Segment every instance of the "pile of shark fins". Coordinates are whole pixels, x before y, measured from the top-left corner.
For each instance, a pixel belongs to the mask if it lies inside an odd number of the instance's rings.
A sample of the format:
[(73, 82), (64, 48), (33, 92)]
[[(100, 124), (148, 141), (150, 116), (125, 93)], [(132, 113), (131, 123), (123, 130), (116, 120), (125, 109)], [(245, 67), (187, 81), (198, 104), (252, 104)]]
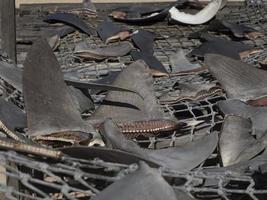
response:
[[(172, 187), (168, 179), (160, 173), (162, 169), (179, 172), (193, 171), (206, 164), (207, 160), (216, 152), (220, 160), (220, 167), (207, 169), (207, 171), (225, 171), (229, 169), (243, 173), (248, 167), (266, 163), (267, 127), (267, 72), (242, 62), (241, 59), (259, 51), (254, 45), (243, 44), (242, 40), (253, 40), (263, 35), (251, 27), (213, 18), (227, 3), (223, 0), (213, 0), (206, 5), (200, 4), (194, 15), (187, 13), (185, 1), (179, 1), (164, 7), (144, 6), (121, 7), (114, 10), (96, 26), (90, 22), (90, 17), (97, 17), (96, 7), (89, 0), (85, 0), (82, 7), (64, 12), (59, 11), (45, 16), (44, 21), (50, 23), (62, 23), (59, 27), (44, 31), (39, 39), (34, 42), (21, 69), (14, 65), (0, 60), (0, 77), (19, 92), (23, 97), (24, 108), (20, 108), (4, 98), (0, 98), (0, 129), (7, 137), (0, 137), (0, 149), (11, 150), (40, 157), (63, 161), (69, 157), (88, 160), (98, 158), (104, 161), (130, 165), (138, 162), (138, 169), (111, 184), (91, 199), (98, 200), (130, 200), (195, 199), (182, 190)], [(129, 56), (132, 62), (119, 72), (110, 73), (104, 78), (94, 82), (82, 80), (73, 73), (64, 73), (53, 51), (59, 50), (60, 39), (78, 30), (87, 37), (101, 39), (100, 45), (94, 47), (86, 40), (77, 43), (72, 53), (76, 61), (98, 63), (118, 60), (122, 57)], [(226, 95), (228, 99), (217, 103), (218, 109), (224, 117), (220, 132), (212, 131), (193, 138), (184, 130), (203, 122), (195, 120), (191, 122), (179, 120), (179, 116), (168, 115), (162, 110), (162, 106), (173, 106), (181, 102), (194, 103), (216, 95)], [(131, 29), (127, 24), (144, 26), (168, 19), (184, 25), (198, 25), (211, 22), (206, 28), (189, 36), (202, 42), (191, 51), (179, 47), (169, 55), (169, 67), (157, 58), (157, 42), (164, 36), (141, 27)], [(176, 76), (196, 75), (207, 71), (217, 80), (212, 82), (194, 84), (175, 82), (170, 90), (156, 96), (153, 85), (155, 77), (169, 78)], [(157, 137), (170, 139), (175, 135), (177, 143), (172, 145), (163, 141), (156, 144), (156, 149), (149, 149), (135, 142), (139, 140)], [(105, 93), (104, 99), (96, 106), (92, 95)], [(210, 35), (206, 31), (228, 34), (228, 39)], [(186, 138), (191, 140), (183, 140), (182, 136)], [(87, 16), (86, 20), (80, 16)], [(113, 22), (125, 23), (124, 25)], [(202, 183), (208, 185), (213, 183)]]

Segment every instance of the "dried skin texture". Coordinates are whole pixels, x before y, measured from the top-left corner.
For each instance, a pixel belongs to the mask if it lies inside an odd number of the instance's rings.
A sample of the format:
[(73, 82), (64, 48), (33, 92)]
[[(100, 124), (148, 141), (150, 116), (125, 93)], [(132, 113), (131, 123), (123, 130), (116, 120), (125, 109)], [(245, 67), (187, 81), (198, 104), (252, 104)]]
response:
[(117, 121), (123, 121), (128, 122), (129, 120), (136, 121), (140, 121), (140, 119), (157, 119), (162, 117), (162, 113), (160, 112), (159, 105), (157, 105), (156, 99), (154, 95), (153, 86), (153, 79), (148, 68), (143, 61), (137, 61), (126, 68), (120, 73), (115, 81), (114, 80), (113, 86), (118, 86), (123, 85), (127, 89), (135, 91), (138, 91), (139, 95), (134, 93), (125, 92), (117, 91), (110, 91), (107, 95), (103, 103), (96, 111), (93, 115), (93, 118), (111, 118)]
[(218, 102), (218, 105), (221, 111), (224, 115), (235, 115), (240, 116), (244, 118), (251, 119), (253, 125), (252, 128), (252, 135), (256, 135), (257, 139), (258, 139), (262, 138), (265, 134), (267, 130), (267, 107), (255, 107), (247, 104), (239, 100), (225, 100), (227, 101), (222, 101)]
[(115, 45), (111, 45), (106, 47), (99, 48), (97, 47), (93, 48), (88, 47), (86, 43), (82, 42), (75, 47), (74, 55), (87, 60), (101, 60), (109, 58), (115, 58), (123, 56), (129, 53), (133, 48), (133, 46), (128, 42), (123, 42)]
[(149, 67), (153, 76), (159, 77), (162, 76), (167, 76), (169, 75), (162, 63), (154, 56), (150, 53), (141, 52), (137, 51), (133, 51), (131, 52), (131, 56), (135, 61), (139, 60), (143, 60)]
[(202, 71), (206, 69), (199, 64), (198, 63), (194, 64), (190, 63), (187, 58), (186, 59), (185, 52), (181, 49), (178, 50), (178, 51), (170, 55), (170, 63), (172, 71), (170, 72), (173, 74), (178, 74), (182, 73), (182, 74), (186, 73)]
[(141, 162), (138, 169), (133, 173), (128, 175), (112, 184), (97, 195), (93, 200), (139, 200), (143, 199), (148, 200), (162, 200), (167, 198), (169, 200), (176, 200), (176, 195), (172, 187), (166, 182), (157, 169), (150, 168), (147, 164)]
[(143, 30), (139, 30), (133, 33), (132, 40), (136, 47), (141, 51), (148, 54), (153, 54), (154, 52), (154, 47), (155, 33), (148, 31)]
[(131, 35), (130, 31), (126, 28), (125, 28), (113, 23), (113, 22), (105, 20), (97, 27), (97, 30), (98, 34), (103, 41), (107, 44), (113, 42), (119, 41), (120, 40), (124, 40), (130, 37)]
[(223, 166), (227, 166), (239, 163), (240, 162), (246, 161), (252, 158), (262, 151), (266, 147), (261, 140), (258, 141), (251, 135), (252, 131), (252, 124), (250, 120), (242, 117), (234, 116), (228, 115), (230, 116), (226, 116), (221, 133), (221, 136), (219, 144), (220, 150)]
[(225, 56), (238, 60), (243, 57), (246, 56), (255, 51), (255, 50), (254, 46), (244, 44), (239, 42), (231, 41), (223, 39), (212, 37), (206, 36), (209, 38), (204, 38), (208, 40), (203, 43), (198, 47), (192, 50), (188, 55), (191, 56), (203, 57), (207, 54), (216, 54)]
[[(71, 133), (70, 137), (81, 138), (81, 141), (86, 140), (88, 140), (89, 132), (93, 131), (92, 127), (85, 124), (82, 119), (68, 88), (64, 82), (63, 76), (59, 65), (56, 58), (46, 40), (41, 39), (35, 43), (28, 55), (24, 64), (23, 79), (23, 89), (27, 114), (28, 126), (29, 131), (28, 134), (34, 139), (40, 137), (43, 139), (47, 136), (50, 139), (55, 133), (55, 140), (61, 140), (57, 137), (57, 133)], [(80, 141), (73, 141), (73, 143), (79, 143)], [(61, 139), (65, 142), (65, 137)]]
[(223, 88), (226, 92), (229, 98), (235, 99), (239, 99), (245, 101), (254, 100), (254, 102), (261, 98), (266, 97), (267, 93), (267, 72), (263, 70), (254, 67), (240, 61), (235, 60), (224, 56), (213, 54), (205, 56), (205, 63), (208, 67), (210, 72), (219, 82)]
[(208, 157), (214, 150), (217, 145), (218, 139), (218, 135), (214, 134), (208, 135), (200, 139), (189, 143), (183, 146), (177, 147), (172, 147), (165, 149), (155, 150), (141, 149), (137, 144), (132, 141), (126, 139), (116, 126), (111, 120), (107, 120), (103, 125), (101, 132), (109, 144), (111, 144), (113, 148), (118, 149), (135, 154), (151, 162), (170, 169), (184, 171), (193, 169), (201, 163), (208, 158)]
[(201, 100), (211, 96), (224, 94), (223, 93), (223, 90), (219, 87), (214, 84), (210, 83), (206, 83), (208, 84), (193, 84), (195, 85), (187, 84), (179, 84), (179, 88), (172, 92), (171, 91), (164, 94), (160, 97), (160, 102), (163, 104), (172, 104), (176, 103), (180, 101), (188, 101)]
[(253, 40), (259, 37), (262, 37), (263, 35), (263, 34), (250, 27), (246, 26), (246, 25), (228, 22), (229, 21), (214, 20), (214, 21), (210, 23), (209, 27), (203, 30), (202, 32), (207, 31), (220, 32), (225, 33), (229, 33), (238, 38), (247, 38)]
[[(124, 133), (131, 137), (136, 137), (139, 135), (158, 134), (160, 128), (164, 133), (164, 130), (169, 131), (170, 129), (175, 130), (179, 127), (179, 123), (170, 119), (164, 119), (163, 114), (161, 112), (156, 100), (153, 89), (153, 80), (149, 70), (147, 66), (141, 61), (137, 61), (129, 66), (121, 72), (118, 76), (116, 80), (114, 81), (113, 86), (122, 85), (127, 89), (133, 90), (139, 93), (138, 94), (134, 93), (115, 91), (110, 91), (103, 102), (90, 119), (90, 121), (95, 121), (99, 125), (104, 119), (111, 118), (120, 126), (121, 126)], [(131, 125), (131, 128), (128, 127)]]

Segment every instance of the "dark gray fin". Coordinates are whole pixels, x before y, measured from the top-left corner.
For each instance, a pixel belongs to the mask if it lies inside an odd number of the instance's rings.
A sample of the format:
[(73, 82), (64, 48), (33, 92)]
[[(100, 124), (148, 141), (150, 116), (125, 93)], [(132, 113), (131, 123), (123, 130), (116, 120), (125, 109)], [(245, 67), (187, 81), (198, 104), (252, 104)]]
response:
[(159, 12), (153, 13), (152, 13), (148, 15), (142, 16), (138, 13), (135, 13), (131, 12), (127, 13), (123, 11), (113, 11), (110, 15), (114, 20), (130, 24), (149, 25), (159, 21), (163, 21), (168, 15), (168, 12), (169, 8), (166, 8)]
[(96, 158), (97, 158), (106, 162), (110, 162), (115, 163), (124, 164), (128, 165), (137, 163), (140, 161), (144, 161), (150, 165), (148, 166), (155, 167), (159, 167), (159, 166), (140, 157), (134, 154), (133, 154), (123, 151), (116, 149), (107, 148), (99, 147), (91, 147), (81, 146), (75, 147), (71, 146), (73, 147), (65, 147), (57, 149), (59, 150), (63, 153), (71, 157), (81, 159), (88, 160), (92, 160)]
[(234, 99), (239, 99), (243, 101), (255, 100), (255, 104), (258, 101), (259, 104), (267, 105), (266, 101), (267, 91), (267, 73), (263, 70), (254, 67), (245, 63), (220, 55), (214, 54), (210, 54), (205, 56), (205, 64), (209, 69), (210, 73), (219, 81), (223, 88), (226, 92), (229, 98)]
[(139, 30), (135, 32), (134, 33), (132, 36), (132, 40), (136, 47), (140, 49), (139, 50), (147, 54), (153, 54), (154, 52), (154, 41), (156, 36), (155, 33), (148, 31), (143, 30)]
[(146, 164), (144, 162), (140, 162), (139, 167), (136, 171), (115, 182), (106, 188), (95, 197), (94, 200), (139, 200), (143, 199), (148, 200), (161, 200), (165, 199), (172, 200), (177, 200), (176, 195), (173, 189), (165, 180), (161, 175), (159, 170), (151, 168)]
[(53, 36), (57, 35), (61, 38), (62, 38), (75, 31), (75, 28), (72, 27), (67, 25), (62, 26), (57, 28), (56, 27), (50, 28), (45, 29), (42, 33), (42, 36), (48, 38), (52, 37)]
[(79, 113), (83, 113), (90, 110), (94, 110), (95, 106), (93, 100), (87, 97), (81, 90), (71, 86), (69, 87), (71, 95), (74, 97), (74, 102), (76, 99), (77, 109), (81, 112)]
[(160, 61), (154, 56), (148, 53), (148, 54), (144, 52), (135, 51), (131, 51), (131, 57), (132, 57), (134, 61), (141, 60), (143, 60), (149, 67), (153, 76), (168, 76), (168, 73), (166, 69)]
[(86, 23), (81, 19), (74, 14), (70, 13), (54, 13), (56, 14), (51, 14), (45, 17), (44, 20), (45, 22), (54, 23), (61, 22), (74, 27), (82, 31), (90, 36), (91, 35), (96, 35), (96, 32), (94, 27), (92, 26), (94, 25), (88, 25), (89, 22)]
[(192, 51), (187, 55), (191, 57), (194, 56), (203, 58), (206, 54), (218, 54), (232, 58), (238, 60), (240, 60), (240, 53), (255, 49), (255, 47), (250, 45), (246, 45), (239, 42), (231, 41), (219, 38), (210, 38), (209, 40), (203, 43), (198, 47), (192, 50)]
[(137, 61), (126, 68), (120, 73), (115, 81), (114, 80), (113, 86), (122, 86), (126, 89), (138, 92), (138, 94), (134, 93), (119, 91), (109, 91), (105, 99), (100, 106), (93, 115), (91, 119), (101, 119), (103, 122), (105, 118), (112, 118), (116, 121), (127, 121), (131, 120), (138, 121), (147, 119), (158, 119), (162, 118), (162, 114), (156, 100), (153, 89), (153, 79), (148, 68), (143, 61)]
[(51, 136), (54, 134), (71, 132), (72, 133), (76, 132), (79, 137), (88, 139), (89, 132), (93, 132), (93, 128), (85, 124), (81, 117), (74, 100), (70, 93), (69, 89), (64, 82), (63, 76), (58, 62), (46, 40), (42, 38), (34, 43), (34, 44), (28, 55), (24, 64), (23, 79), (23, 88), (26, 110), (27, 114), (29, 134), (31, 138), (37, 139), (40, 137)]
[(100, 130), (105, 139), (111, 144), (113, 148), (118, 149), (135, 154), (145, 159), (172, 170), (185, 171), (190, 170), (196, 167), (203, 162), (212, 154), (215, 149), (217, 145), (218, 139), (218, 135), (214, 133), (203, 137), (201, 139), (194, 141), (182, 146), (176, 147), (172, 147), (165, 149), (155, 150), (143, 149), (138, 146), (135, 142), (129, 140), (128, 141), (111, 120), (107, 120), (104, 124), (102, 129)]
[(134, 5), (133, 3), (133, 5), (122, 7), (115, 8), (113, 11), (119, 11), (127, 13), (137, 13), (141, 16), (142, 15), (148, 14), (156, 12), (159, 12), (163, 10), (163, 8), (152, 5)]
[(232, 32), (235, 37), (241, 38), (246, 37), (246, 34), (249, 33), (253, 32), (257, 32), (256, 30), (250, 27), (246, 26), (242, 24), (230, 23), (231, 22), (222, 21), (222, 24)]
[(225, 114), (223, 115), (235, 115), (240, 116), (244, 118), (251, 119), (253, 125), (252, 127), (252, 131), (253, 135), (256, 135), (257, 139), (259, 139), (266, 135), (267, 129), (267, 107), (257, 107), (251, 106), (239, 100), (228, 100), (224, 101), (218, 102), (219, 109)]
[(75, 48), (74, 53), (74, 55), (87, 60), (101, 60), (109, 58), (112, 59), (116, 59), (119, 57), (125, 56), (126, 55), (133, 49), (133, 45), (129, 42), (125, 41), (126, 42), (122, 42), (115, 45), (111, 45), (104, 47), (98, 48), (100, 47), (90, 47), (84, 42), (79, 43)]
[(253, 110), (256, 111), (257, 108), (252, 109), (254, 108), (246, 103), (236, 99), (231, 99), (229, 100), (219, 101), (217, 104), (221, 112), (225, 115), (236, 115), (245, 118), (251, 118)]
[(198, 63), (194, 63), (194, 64), (190, 62), (189, 61), (186, 57), (185, 55), (186, 55), (183, 49), (178, 49), (178, 51), (170, 55), (170, 60), (171, 70), (172, 68), (171, 73), (178, 73), (191, 72), (195, 72), (200, 71), (205, 69)]
[(15, 65), (0, 61), (0, 77), (9, 84), (11, 85), (20, 92), (22, 92), (22, 70), (15, 66)]
[(122, 27), (112, 22), (113, 21), (104, 20), (103, 22), (99, 24), (97, 28), (97, 32), (99, 36), (102, 40), (102, 41), (106, 43), (107, 39), (115, 35), (124, 30)]
[(126, 92), (137, 93), (138, 95), (137, 91), (133, 91), (123, 87), (124, 86), (113, 86), (112, 84), (108, 85), (110, 84), (95, 83), (86, 81), (82, 81), (70, 78), (65, 77), (65, 80), (66, 84), (80, 89), (89, 89), (102, 90), (119, 91)]
[(254, 157), (265, 149), (265, 144), (261, 140), (257, 141), (252, 135), (252, 124), (250, 120), (242, 117), (231, 115), (227, 115), (224, 122), (219, 143), (220, 152), (222, 160), (223, 166), (227, 166), (239, 163), (240, 162), (246, 161)]

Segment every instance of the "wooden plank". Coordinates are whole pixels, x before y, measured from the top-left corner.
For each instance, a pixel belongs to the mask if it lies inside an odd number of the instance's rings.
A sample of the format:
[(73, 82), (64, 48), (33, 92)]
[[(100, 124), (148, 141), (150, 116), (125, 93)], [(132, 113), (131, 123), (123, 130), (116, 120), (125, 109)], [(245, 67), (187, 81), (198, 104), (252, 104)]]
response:
[(0, 6), (1, 30), (0, 28), (1, 33), (0, 35), (2, 40), (1, 45), (3, 50), (8, 54), (9, 58), (16, 62), (16, 19), (15, 4), (15, 0), (0, 0)]

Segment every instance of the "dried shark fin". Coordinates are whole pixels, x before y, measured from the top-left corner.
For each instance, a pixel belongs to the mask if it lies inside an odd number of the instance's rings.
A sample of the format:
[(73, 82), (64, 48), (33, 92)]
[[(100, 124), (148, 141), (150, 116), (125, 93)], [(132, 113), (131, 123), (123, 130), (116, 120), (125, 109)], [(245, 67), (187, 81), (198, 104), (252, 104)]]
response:
[(201, 66), (201, 65), (197, 63), (193, 63), (189, 62), (189, 61), (186, 57), (185, 53), (183, 49), (178, 49), (178, 51), (170, 55), (170, 59), (171, 71), (172, 74), (179, 74), (192, 73), (201, 71), (205, 70), (205, 68)]
[(205, 7), (197, 13), (194, 15), (185, 13), (178, 10), (177, 8), (173, 7), (169, 10), (171, 17), (174, 20), (184, 24), (196, 25), (203, 24), (211, 20), (217, 13), (221, 8), (221, 6), (224, 2), (224, 0), (213, 0)]
[(21, 70), (14, 65), (13, 64), (9, 64), (5, 62), (0, 61), (0, 77), (9, 84), (13, 86), (16, 89), (21, 92), (22, 90), (22, 70)]
[(240, 38), (256, 39), (258, 37), (262, 36), (263, 34), (259, 32), (252, 28), (242, 24), (230, 23), (232, 22), (224, 21), (217, 20), (213, 22), (207, 30), (218, 32), (228, 32), (232, 33), (235, 37)]
[[(138, 92), (136, 91), (130, 90), (121, 86), (114, 86), (110, 84), (94, 83), (86, 81), (81, 81), (70, 78), (65, 77), (65, 80), (66, 84), (72, 86), (76, 88), (83, 89), (88, 89), (103, 90), (120, 91), (125, 92), (129, 92), (138, 94)], [(140, 96), (142, 97), (141, 94)]]
[(106, 162), (111, 162), (115, 163), (126, 164), (128, 165), (137, 163), (141, 161), (144, 161), (152, 167), (159, 167), (159, 166), (144, 159), (140, 157), (130, 153), (116, 149), (107, 148), (99, 147), (75, 146), (77, 147), (71, 146), (72, 147), (68, 147), (58, 148), (58, 150), (59, 150), (66, 155), (71, 156), (69, 157), (87, 160), (89, 159), (93, 160), (93, 159), (97, 158)]
[(226, 101), (221, 101), (217, 103), (221, 112), (225, 115), (234, 115), (249, 119), (251, 119), (253, 125), (252, 128), (252, 135), (256, 135), (257, 139), (259, 139), (266, 135), (267, 129), (267, 107), (257, 107), (251, 106), (239, 100), (224, 100)]
[(51, 14), (45, 17), (44, 20), (46, 22), (53, 23), (57, 22), (61, 22), (77, 28), (78, 29), (82, 31), (90, 36), (91, 35), (96, 35), (96, 32), (92, 25), (88, 25), (88, 22), (86, 23), (81, 19), (74, 14), (68, 13), (54, 13), (56, 14)]
[(224, 122), (219, 143), (219, 145), (223, 166), (227, 166), (239, 163), (240, 162), (246, 161), (252, 158), (264, 150), (266, 145), (260, 140), (256, 140), (251, 134), (252, 130), (252, 124), (250, 120), (242, 117), (231, 115), (227, 115)]
[(177, 147), (172, 147), (165, 149), (155, 150), (141, 149), (137, 144), (132, 141), (126, 139), (116, 126), (111, 120), (106, 120), (103, 125), (100, 131), (106, 140), (111, 144), (113, 148), (118, 149), (135, 154), (145, 159), (155, 163), (163, 167), (174, 170), (186, 171), (195, 168), (209, 157), (217, 146), (218, 138), (218, 134), (212, 134), (205, 136), (199, 140), (194, 141), (183, 146)]
[(24, 64), (23, 79), (23, 89), (28, 122), (29, 136), (35, 140), (40, 140), (44, 141), (48, 140), (57, 141), (61, 141), (69, 143), (78, 143), (89, 139), (90, 133), (94, 132), (93, 127), (86, 125), (82, 119), (68, 88), (64, 82), (63, 75), (57, 60), (46, 40), (42, 38), (40, 40), (36, 41), (29, 53)]
[(169, 8), (166, 8), (159, 12), (151, 13), (148, 15), (144, 16), (136, 15), (135, 12), (133, 16), (132, 14), (134, 13), (126, 13), (122, 11), (115, 11), (110, 14), (110, 18), (111, 16), (114, 20), (130, 24), (136, 24), (147, 25), (160, 21), (164, 20), (167, 17)]
[(104, 20), (97, 28), (97, 32), (101, 39), (107, 44), (111, 42), (115, 42), (120, 40), (124, 40), (130, 37), (131, 35), (131, 31), (130, 31), (126, 28), (124, 28), (118, 25), (113, 23), (113, 22), (106, 20)]
[(82, 42), (78, 44), (75, 48), (74, 53), (74, 55), (87, 60), (103, 60), (108, 58), (111, 59), (116, 59), (119, 57), (127, 55), (133, 48), (133, 46), (131, 43), (126, 41), (127, 42), (122, 42), (118, 44), (100, 48), (98, 47), (88, 47), (86, 43)]
[(114, 82), (112, 86), (119, 86), (123, 85), (123, 88), (139, 92), (138, 94), (134, 93), (119, 91), (109, 91), (104, 101), (100, 107), (96, 111), (93, 115), (91, 119), (98, 119), (112, 118), (116, 121), (127, 121), (131, 120), (138, 121), (141, 119), (157, 119), (162, 118), (162, 113), (160, 113), (159, 105), (157, 104), (153, 89), (153, 79), (148, 68), (143, 61), (137, 61), (130, 65), (122, 71)]
[(198, 47), (192, 50), (188, 55), (190, 57), (194, 56), (203, 58), (206, 54), (218, 54), (233, 58), (234, 59), (240, 60), (240, 58), (248, 56), (249, 54), (257, 51), (254, 46), (248, 45), (246, 45), (242, 43), (219, 38), (211, 37), (209, 35), (205, 35), (207, 36), (204, 36), (206, 41), (203, 43)]
[(151, 168), (144, 162), (140, 162), (139, 167), (136, 171), (115, 182), (106, 188), (95, 197), (93, 197), (93, 200), (139, 200), (143, 199), (148, 200), (162, 200), (167, 198), (169, 200), (176, 200), (176, 195), (173, 189), (160, 174), (159, 170)]
[(134, 61), (141, 60), (143, 60), (149, 67), (153, 76), (168, 76), (168, 73), (166, 69), (163, 65), (156, 57), (149, 53), (142, 52), (136, 51), (131, 51), (131, 57), (132, 57)]
[(74, 97), (74, 101), (76, 101), (77, 107), (77, 109), (81, 112), (79, 113), (83, 113), (90, 110), (94, 110), (95, 108), (95, 106), (93, 100), (87, 96), (79, 89), (72, 86), (69, 86), (70, 92), (73, 97)]
[(176, 87), (174, 91), (169, 91), (161, 96), (160, 99), (160, 103), (165, 104), (172, 104), (176, 103), (180, 101), (190, 101), (201, 100), (211, 96), (218, 95), (222, 95), (224, 91), (220, 87), (213, 83), (207, 83), (205, 84), (179, 84), (177, 89)]
[(138, 47), (140, 50), (141, 51), (147, 54), (153, 54), (154, 52), (154, 41), (156, 36), (155, 33), (149, 31), (141, 30), (137, 30), (139, 31), (134, 32), (132, 36), (132, 40), (136, 47)]
[(254, 67), (240, 61), (229, 58), (221, 55), (214, 54), (210, 54), (205, 56), (205, 64), (209, 69), (210, 73), (219, 81), (223, 88), (226, 92), (229, 98), (234, 99), (239, 99), (243, 101), (247, 101), (255, 105), (267, 105), (267, 74), (264, 70), (258, 69)]

